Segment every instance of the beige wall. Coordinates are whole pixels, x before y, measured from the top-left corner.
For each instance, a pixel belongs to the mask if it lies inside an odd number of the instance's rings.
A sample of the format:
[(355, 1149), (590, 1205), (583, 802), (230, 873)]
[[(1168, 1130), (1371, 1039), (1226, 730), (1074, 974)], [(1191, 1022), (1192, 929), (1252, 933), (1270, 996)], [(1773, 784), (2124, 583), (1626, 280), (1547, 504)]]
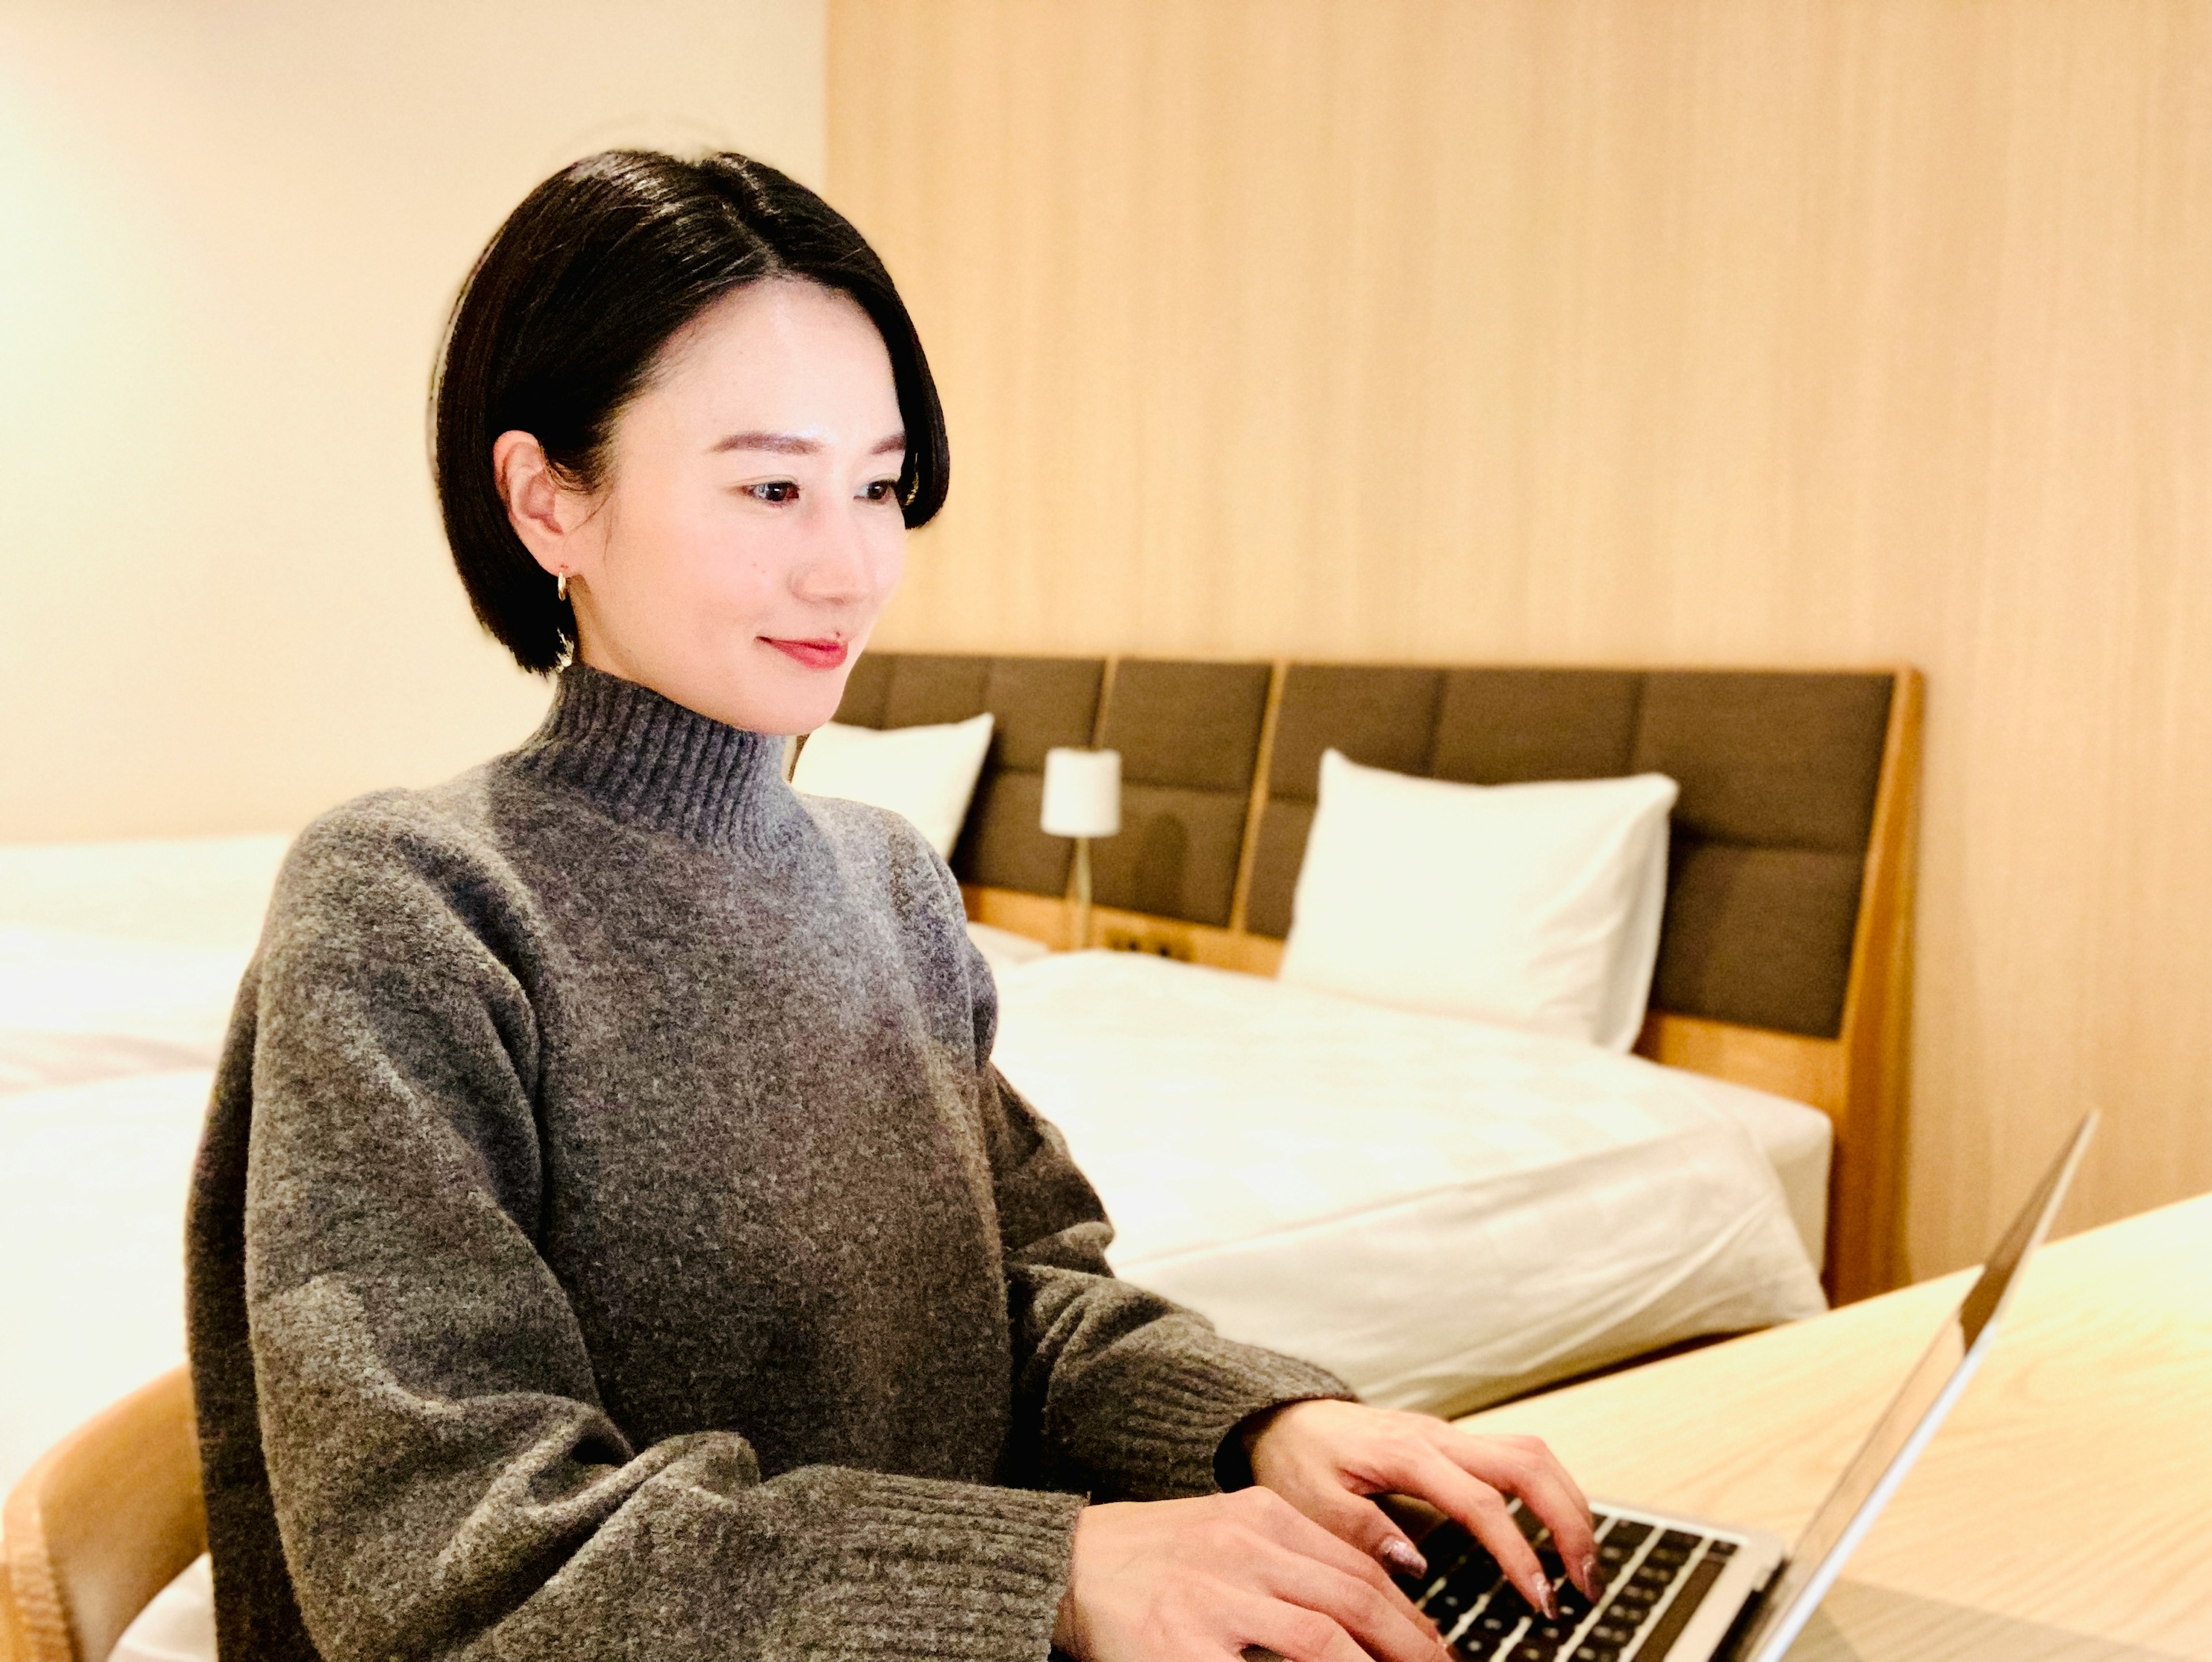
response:
[(2212, 6), (2124, 0), (831, 0), (830, 193), (884, 247), (929, 341), (953, 423), (956, 488), (879, 638), (892, 645), (1581, 662), (1835, 665), (1911, 661), (1930, 676), (1909, 1238), (1918, 1274), (1969, 1261), (2085, 1105), (2110, 1112), (2075, 1219), (2106, 1218), (2212, 1185)]
[(451, 294), (484, 239), (532, 184), (567, 160), (611, 143), (732, 144), (818, 184), (823, 169), (823, 0), (385, 1), (352, 6), (277, 0), (8, 0), (0, 9), (0, 841), (284, 828), (359, 790), (437, 779), (514, 742), (536, 721), (545, 692), (478, 631), (444, 552), (426, 470), (423, 410), (429, 363)]

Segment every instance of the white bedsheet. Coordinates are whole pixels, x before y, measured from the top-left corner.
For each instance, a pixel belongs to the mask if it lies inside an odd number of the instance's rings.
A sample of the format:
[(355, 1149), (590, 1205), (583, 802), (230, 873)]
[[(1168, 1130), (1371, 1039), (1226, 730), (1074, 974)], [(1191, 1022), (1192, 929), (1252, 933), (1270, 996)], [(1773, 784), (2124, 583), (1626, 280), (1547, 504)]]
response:
[(1738, 1118), (1666, 1069), (1595, 1048), (1447, 1018), (1399, 1012), (1261, 979), (1130, 953), (1059, 954), (1002, 975), (999, 1061), (1011, 1081), (1060, 1128), (1115, 1220), (1116, 1271), (1205, 1312), (1227, 1334), (1321, 1361), (1376, 1402), (1450, 1412), (1680, 1339), (1811, 1316), (1825, 1305), (1776, 1174)]
[(184, 1360), (183, 1220), (190, 1171), (224, 1030), (289, 836), (0, 847), (0, 1332), (36, 1363), (0, 1369), (0, 1491), (9, 1488), (45, 1449), (101, 1408)]
[(0, 921), (56, 929), (248, 953), (257, 939), (277, 869), (292, 839), (289, 834), (273, 832), (212, 837), (0, 845)]
[(1738, 1121), (1775, 1171), (1807, 1255), (1817, 1269), (1825, 1263), (1829, 1171), (1832, 1154), (1833, 1126), (1826, 1115), (1806, 1105), (1695, 1072), (1662, 1067), (1659, 1071)]
[(216, 1662), (216, 1642), (210, 1560), (204, 1553), (162, 1590), (123, 1634), (109, 1657), (109, 1662)]
[(135, 1074), (213, 1067), (249, 954), (245, 949), (194, 947), (0, 922), (0, 1101), (9, 1093)]
[(276, 869), (290, 838), (275, 834), (193, 839), (0, 846), (0, 1095), (145, 1073), (213, 1067), (238, 984), (256, 942)]

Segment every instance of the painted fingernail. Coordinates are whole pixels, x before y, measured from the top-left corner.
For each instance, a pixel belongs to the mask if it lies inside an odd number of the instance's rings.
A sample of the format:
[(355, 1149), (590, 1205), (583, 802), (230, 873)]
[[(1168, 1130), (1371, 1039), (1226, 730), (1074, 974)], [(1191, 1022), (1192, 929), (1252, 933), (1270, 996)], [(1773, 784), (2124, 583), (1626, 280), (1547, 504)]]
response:
[(1607, 1587), (1607, 1579), (1596, 1555), (1593, 1553), (1586, 1555), (1581, 1562), (1582, 1580), (1590, 1597), (1601, 1597)]
[(1557, 1621), (1560, 1614), (1555, 1591), (1547, 1578), (1540, 1576), (1536, 1585), (1540, 1596), (1533, 1601), (1548, 1621)]
[(1427, 1573), (1426, 1561), (1407, 1539), (1395, 1536), (1385, 1539), (1380, 1547), (1378, 1555), (1388, 1567), (1397, 1573), (1411, 1576), (1419, 1576)]

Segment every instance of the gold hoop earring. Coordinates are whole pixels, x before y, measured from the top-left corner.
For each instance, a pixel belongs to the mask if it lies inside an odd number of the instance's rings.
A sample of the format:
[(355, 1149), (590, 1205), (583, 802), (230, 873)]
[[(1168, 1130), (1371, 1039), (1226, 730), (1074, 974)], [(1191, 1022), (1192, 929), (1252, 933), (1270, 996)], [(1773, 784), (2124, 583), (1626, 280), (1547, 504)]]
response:
[(562, 603), (568, 600), (568, 574), (564, 571), (556, 575), (556, 599)]

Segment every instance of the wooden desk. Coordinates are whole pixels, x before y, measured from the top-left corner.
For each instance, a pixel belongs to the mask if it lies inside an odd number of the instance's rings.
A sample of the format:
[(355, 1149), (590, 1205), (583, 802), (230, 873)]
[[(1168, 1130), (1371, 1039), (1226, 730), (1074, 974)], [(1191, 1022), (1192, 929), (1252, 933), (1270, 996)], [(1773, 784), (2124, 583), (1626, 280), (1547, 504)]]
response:
[[(2212, 1662), (2212, 1195), (2051, 1244), (2033, 1261), (1979, 1373), (1790, 1653), (1798, 1662), (2142, 1662), (2171, 1657)], [(1490, 1410), (1462, 1422), (1472, 1430), (1530, 1432), (1546, 1438), (1589, 1493), (1770, 1528), (1792, 1540), (1970, 1278), (1963, 1274), (1901, 1290), (1821, 1317)]]

